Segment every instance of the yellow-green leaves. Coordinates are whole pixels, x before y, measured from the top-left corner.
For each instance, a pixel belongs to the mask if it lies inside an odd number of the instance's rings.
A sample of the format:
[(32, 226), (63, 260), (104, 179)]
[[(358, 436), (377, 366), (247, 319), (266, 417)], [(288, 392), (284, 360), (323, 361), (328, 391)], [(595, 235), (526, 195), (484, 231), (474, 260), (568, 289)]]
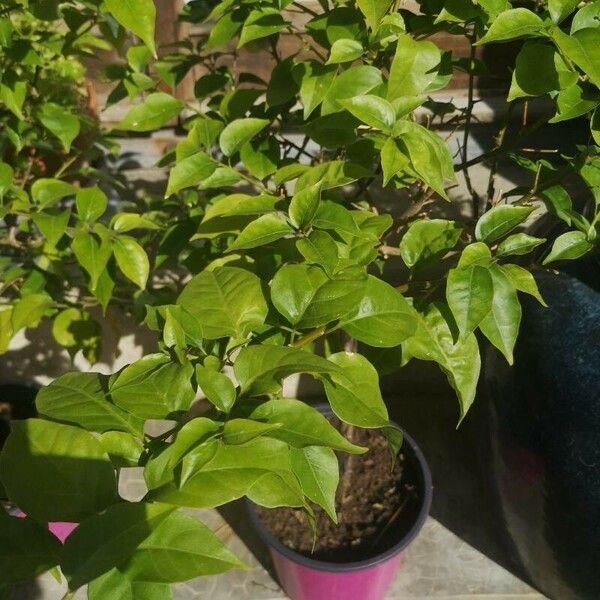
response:
[(104, 6), (123, 27), (137, 35), (146, 45), (152, 54), (156, 55), (156, 51), (154, 39), (155, 30), (156, 10), (153, 0), (105, 0)]
[(290, 201), (290, 205), (288, 210), (291, 224), (299, 229), (303, 229), (310, 225), (317, 211), (319, 205), (321, 192), (321, 184), (318, 183), (298, 191), (294, 195)]
[(269, 125), (269, 120), (256, 118), (245, 118), (243, 119), (237, 119), (228, 124), (221, 133), (219, 138), (219, 142), (221, 149), (226, 156), (231, 156), (240, 150), (242, 146), (248, 142)]
[(458, 222), (441, 219), (425, 219), (412, 222), (400, 242), (400, 254), (407, 267), (426, 266), (441, 258), (456, 245), (463, 229)]
[(286, 24), (279, 9), (268, 7), (261, 7), (251, 11), (244, 23), (240, 36), (238, 47), (242, 47), (250, 42), (264, 38), (278, 33), (286, 27)]
[(99, 280), (112, 254), (113, 250), (109, 241), (105, 235), (93, 233), (86, 231), (80, 231), (74, 238), (72, 244), (73, 251), (79, 263), (88, 274), (90, 278), (90, 290), (95, 290)]
[(141, 289), (145, 289), (150, 269), (148, 256), (145, 251), (134, 238), (127, 236), (121, 235), (116, 240), (113, 247), (114, 255), (118, 266), (126, 277)]
[(481, 44), (495, 42), (501, 42), (524, 37), (537, 37), (545, 35), (544, 27), (544, 23), (538, 15), (531, 11), (525, 8), (514, 8), (500, 13), (492, 22), (489, 29), (483, 37), (476, 43)]
[(77, 191), (75, 198), (78, 216), (82, 221), (89, 222), (94, 222), (104, 214), (108, 205), (108, 200), (105, 193), (96, 186), (88, 188), (82, 188)]
[(183, 107), (183, 103), (172, 96), (163, 92), (155, 92), (148, 95), (142, 103), (131, 108), (126, 115), (117, 126), (117, 129), (139, 132), (151, 131), (160, 128), (179, 115)]
[(42, 105), (39, 115), (39, 119), (48, 130), (60, 140), (66, 152), (70, 151), (72, 143), (79, 133), (80, 129), (80, 123), (79, 118), (68, 109), (52, 102), (47, 102)]
[(197, 152), (178, 161), (170, 172), (165, 196), (167, 197), (178, 192), (182, 189), (198, 184), (214, 173), (217, 167), (217, 163), (204, 152)]
[(243, 229), (235, 240), (228, 246), (228, 252), (253, 248), (269, 244), (282, 238), (292, 232), (292, 229), (285, 219), (277, 213), (270, 213), (261, 216), (251, 222)]
[(392, 0), (358, 0), (357, 3), (358, 7), (365, 16), (369, 25), (375, 33), (379, 29), (382, 20), (388, 11), (392, 3)]
[(361, 57), (364, 51), (362, 44), (356, 40), (343, 38), (335, 41), (332, 45), (329, 57), (325, 64), (339, 64), (347, 62), (351, 62)]
[(593, 248), (593, 244), (589, 241), (586, 235), (580, 231), (570, 231), (557, 237), (548, 256), (544, 259), (543, 264), (547, 264), (559, 260), (572, 260), (580, 257), (586, 254)]
[(341, 105), (362, 122), (376, 129), (379, 129), (385, 132), (390, 132), (396, 119), (395, 113), (394, 109), (390, 103), (384, 99), (373, 95), (360, 95), (339, 101)]
[(477, 222), (475, 231), (476, 239), (487, 243), (491, 243), (506, 234), (525, 221), (529, 215), (534, 211), (533, 207), (505, 205), (499, 205), (486, 212)]

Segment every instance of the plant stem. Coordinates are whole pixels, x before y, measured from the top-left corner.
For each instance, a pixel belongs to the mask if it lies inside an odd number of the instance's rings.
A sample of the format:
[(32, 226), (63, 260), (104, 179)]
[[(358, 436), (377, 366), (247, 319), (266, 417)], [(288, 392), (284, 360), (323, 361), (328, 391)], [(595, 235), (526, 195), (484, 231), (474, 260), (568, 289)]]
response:
[(306, 334), (291, 345), (295, 348), (300, 348), (316, 340), (322, 336), (326, 333), (326, 327), (322, 326)]

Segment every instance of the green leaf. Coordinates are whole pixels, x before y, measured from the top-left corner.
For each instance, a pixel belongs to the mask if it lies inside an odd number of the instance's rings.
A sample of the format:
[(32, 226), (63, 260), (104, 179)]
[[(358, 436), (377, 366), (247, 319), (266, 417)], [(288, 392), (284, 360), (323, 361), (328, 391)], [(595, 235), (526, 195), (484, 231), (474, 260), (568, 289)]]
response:
[(4, 447), (0, 464), (0, 478), (11, 500), (15, 503), (28, 515), (37, 520), (48, 521), (78, 522), (102, 510), (115, 501), (117, 492), (115, 474), (109, 458), (96, 438), (90, 433), (78, 428), (38, 419), (11, 422), (11, 432)]
[(269, 7), (262, 7), (252, 10), (246, 19), (240, 35), (238, 49), (250, 42), (270, 36), (278, 33), (286, 27), (286, 24), (278, 9)]
[(174, 507), (162, 504), (141, 502), (137, 503), (122, 502), (111, 506), (102, 514), (93, 516), (80, 524), (67, 539), (64, 546), (61, 568), (69, 583), (69, 589), (75, 590), (118, 566), (127, 564), (139, 545), (151, 535), (156, 529), (173, 511)]
[(367, 451), (366, 449), (350, 443), (319, 411), (299, 400), (280, 398), (264, 402), (249, 413), (248, 417), (253, 420), (273, 425), (278, 425), (277, 429), (270, 431), (267, 435), (283, 441), (292, 446), (300, 448), (317, 445), (355, 454), (361, 454)]
[(291, 56), (278, 63), (273, 70), (267, 87), (266, 100), (268, 107), (280, 106), (294, 99), (299, 91), (300, 87), (300, 82), (295, 80), (294, 71), (297, 66), (292, 56)]
[(565, 19), (568, 15), (572, 13), (579, 4), (579, 0), (548, 0), (548, 9), (552, 19), (555, 23), (559, 23)]
[(600, 28), (587, 28), (577, 31), (571, 35), (564, 34), (559, 28), (552, 29), (552, 36), (562, 53), (584, 71), (594, 85), (600, 86)]
[(217, 163), (204, 152), (198, 152), (180, 160), (170, 171), (165, 197), (175, 194), (182, 189), (198, 184), (206, 179), (214, 173), (217, 167)]
[(181, 365), (171, 360), (169, 356), (162, 354), (152, 354), (146, 356), (122, 370), (115, 379), (111, 380), (109, 392), (115, 404), (131, 414), (143, 419), (163, 419), (173, 412), (188, 410), (195, 397), (195, 392), (191, 384), (193, 369), (191, 365)]
[(480, 324), (480, 329), (490, 342), (502, 352), (509, 364), (513, 365), (513, 350), (518, 334), (521, 318), (521, 308), (516, 290), (502, 269), (497, 266), (492, 266), (489, 271), (493, 282), (493, 298), (491, 310)]
[(69, 350), (72, 356), (80, 349), (83, 350), (84, 355), (91, 362), (96, 362), (102, 345), (102, 330), (100, 324), (91, 318), (89, 313), (75, 308), (70, 308), (62, 311), (56, 316), (52, 325), (52, 333), (57, 342)]
[(292, 469), (297, 478), (306, 497), (322, 507), (336, 524), (337, 518), (335, 506), (335, 495), (339, 480), (339, 467), (337, 457), (334, 451), (330, 448), (318, 446), (309, 446), (302, 448), (291, 448), (291, 461)]
[(132, 32), (140, 38), (149, 49), (153, 55), (156, 55), (156, 51), (154, 39), (155, 31), (156, 9), (155, 10), (154, 0), (104, 0), (104, 6), (119, 23), (126, 29)]
[(209, 339), (231, 336), (238, 338), (247, 336), (252, 330), (261, 326), (265, 321), (268, 310), (262, 291), (260, 278), (248, 271), (235, 267), (219, 267), (211, 271), (205, 271), (193, 277), (183, 290), (177, 301), (191, 316), (201, 330), (204, 338)]
[(115, 600), (172, 600), (171, 586), (167, 584), (161, 584), (138, 581), (131, 581), (120, 571), (114, 568), (90, 582), (88, 586), (87, 595), (87, 600), (104, 600), (108, 598)]
[(105, 238), (100, 239), (94, 234), (84, 231), (80, 231), (74, 238), (71, 246), (77, 260), (90, 277), (90, 289), (94, 291), (103, 272), (112, 254), (112, 249), (109, 241)]
[(453, 23), (464, 23), (472, 21), (481, 16), (482, 16), (481, 10), (468, 0), (446, 0), (443, 5), (443, 7), (435, 21), (436, 24), (446, 21)]
[(316, 264), (323, 268), (326, 274), (331, 277), (335, 271), (338, 265), (339, 259), (337, 246), (333, 238), (328, 233), (318, 230), (313, 230), (308, 237), (297, 240), (296, 247), (300, 253), (308, 263)]
[(328, 359), (343, 370), (343, 377), (332, 376), (323, 380), (327, 397), (333, 411), (342, 421), (357, 426), (370, 428), (387, 426), (389, 420), (387, 410), (381, 396), (377, 371), (368, 360), (359, 354), (342, 352), (330, 355)]
[(151, 492), (151, 498), (177, 505), (198, 508), (212, 508), (237, 499), (245, 495), (258, 504), (269, 507), (282, 506), (303, 506), (303, 496), (297, 480), (291, 470), (290, 450), (287, 444), (272, 438), (258, 437), (245, 444), (237, 445), (218, 444), (217, 450), (213, 457), (190, 474), (178, 487), (173, 484), (169, 484)]
[(323, 65), (314, 61), (308, 61), (300, 64), (303, 70), (300, 89), (300, 99), (303, 105), (304, 109), (303, 115), (305, 120), (310, 116), (317, 107), (321, 104), (333, 82), (336, 74), (336, 66)]
[(560, 260), (573, 260), (585, 255), (593, 248), (593, 244), (588, 240), (586, 234), (580, 231), (570, 231), (559, 236), (555, 239), (552, 248), (550, 252), (543, 262), (544, 265)]
[(27, 85), (25, 81), (16, 81), (11, 85), (3, 83), (0, 83), (0, 102), (4, 104), (18, 119), (24, 121), (26, 118), (22, 111), (23, 106), (27, 93)]
[(517, 290), (530, 295), (537, 299), (543, 306), (547, 306), (539, 291), (537, 284), (533, 275), (521, 266), (513, 264), (504, 264), (499, 267), (510, 280), (514, 288)]
[(328, 90), (326, 92), (321, 110), (321, 115), (328, 115), (339, 111), (343, 108), (340, 100), (348, 99), (361, 95), (366, 94), (382, 83), (381, 71), (373, 66), (364, 64), (352, 67), (336, 75)]
[(51, 102), (47, 102), (42, 105), (39, 115), (39, 119), (46, 128), (60, 140), (66, 152), (70, 152), (71, 144), (80, 132), (80, 124), (79, 120), (71, 111), (60, 105)]
[(240, 158), (250, 173), (255, 177), (262, 180), (275, 172), (280, 159), (280, 147), (278, 142), (273, 137), (269, 137), (261, 141), (253, 141), (249, 142), (243, 146), (240, 151)]
[[(144, 467), (144, 479), (149, 489), (155, 489), (173, 480), (176, 468), (186, 455), (195, 449), (204, 445), (216, 436), (220, 429), (219, 424), (209, 419), (202, 417), (197, 417), (185, 423), (177, 433), (175, 439), (159, 454), (151, 457)], [(207, 460), (213, 455), (211, 450), (207, 455)], [(216, 450), (213, 443), (212, 450)]]
[(398, 37), (397, 47), (395, 55), (391, 65), (388, 86), (387, 99), (391, 101), (404, 96), (419, 96), (432, 84), (437, 76), (437, 68), (441, 59), (441, 53), (438, 47), (432, 42), (423, 40), (418, 41), (408, 34), (403, 34)]
[(78, 216), (82, 221), (90, 223), (95, 221), (105, 213), (108, 205), (108, 199), (102, 190), (96, 186), (87, 188), (83, 188), (77, 191), (75, 198)]
[(298, 229), (304, 229), (311, 224), (317, 211), (320, 202), (321, 190), (321, 184), (317, 183), (309, 187), (300, 190), (296, 190), (290, 202), (290, 205), (288, 210), (291, 224)]
[(42, 207), (52, 204), (63, 197), (75, 194), (77, 188), (71, 184), (57, 179), (39, 178), (33, 184), (31, 188), (31, 195), (34, 201)]
[(14, 175), (14, 171), (12, 167), (6, 163), (0, 161), (0, 200), (11, 186), (13, 181)]
[(280, 428), (281, 424), (277, 423), (271, 424), (258, 422), (253, 420), (240, 418), (235, 418), (226, 421), (223, 430), (223, 441), (227, 444), (237, 445), (238, 444), (243, 444), (263, 435), (267, 435), (274, 430)]
[(398, 345), (415, 332), (416, 322), (411, 306), (398, 291), (384, 281), (373, 276), (369, 276), (363, 298), (352, 310), (341, 318), (339, 325), (347, 333), (354, 338), (369, 345), (377, 347), (393, 347)]
[(381, 24), (383, 18), (389, 10), (393, 0), (357, 0), (357, 5), (366, 18), (368, 24), (374, 32), (377, 32)]
[(492, 256), (489, 248), (484, 242), (476, 242), (466, 246), (463, 250), (459, 260), (458, 267), (461, 268), (465, 268), (472, 265), (478, 265), (486, 267), (490, 266), (492, 262)]
[(485, 242), (489, 244), (506, 234), (526, 220), (529, 215), (533, 212), (534, 208), (532, 207), (505, 205), (500, 205), (491, 209), (482, 215), (476, 224), (475, 235), (477, 240)]
[(462, 232), (462, 227), (458, 222), (442, 219), (414, 220), (402, 238), (399, 247), (401, 256), (406, 265), (411, 268), (418, 266), (425, 266), (442, 258), (445, 254), (456, 246)]
[(204, 50), (210, 50), (227, 45), (237, 34), (241, 28), (243, 23), (243, 16), (241, 20), (239, 15), (244, 14), (244, 11), (231, 11), (224, 14), (211, 29), (209, 36), (204, 45)]
[(533, 12), (525, 8), (514, 8), (501, 13), (491, 22), (491, 26), (486, 33), (475, 45), (496, 42), (501, 42), (524, 37), (537, 37), (545, 35), (544, 30), (544, 24), (541, 18)]
[(113, 247), (114, 254), (117, 264), (126, 277), (141, 289), (145, 289), (150, 269), (148, 257), (145, 251), (134, 238), (127, 236), (121, 235), (116, 240)]
[(574, 16), (572, 20), (570, 32), (572, 34), (581, 29), (599, 27), (600, 25), (600, 2), (597, 0), (585, 4)]
[(386, 140), (381, 149), (381, 163), (383, 174), (383, 185), (386, 186), (393, 177), (405, 169), (409, 164), (409, 157), (399, 148), (398, 144), (394, 138), (391, 137)]
[(0, 578), (3, 584), (11, 584), (28, 582), (59, 564), (62, 547), (60, 542), (44, 525), (40, 524), (29, 518), (21, 518), (9, 516), (3, 512), (0, 515)]
[(244, 118), (234, 120), (224, 128), (219, 137), (219, 144), (223, 153), (227, 156), (231, 156), (237, 152), (247, 143), (270, 124), (270, 120), (257, 118)]
[(50, 208), (42, 212), (33, 214), (31, 218), (45, 238), (49, 246), (54, 247), (61, 239), (66, 232), (71, 214), (71, 209), (62, 210), (54, 208)]
[(413, 357), (421, 360), (437, 362), (446, 375), (450, 384), (457, 393), (460, 407), (460, 419), (464, 418), (475, 397), (481, 364), (477, 340), (474, 334), (468, 334), (455, 342), (452, 331), (443, 315), (446, 311), (443, 306), (431, 304), (423, 315), (419, 313), (417, 333), (402, 344), (402, 358), (404, 364)]
[(236, 399), (236, 390), (230, 378), (224, 374), (200, 365), (196, 365), (196, 379), (202, 391), (213, 405), (221, 411), (226, 413), (230, 411), (234, 404)]
[(103, 385), (103, 377), (98, 373), (89, 373), (71, 372), (61, 376), (39, 391), (36, 398), (36, 408), (40, 414), (54, 420), (80, 426), (91, 431), (102, 432), (110, 430), (128, 431), (134, 435), (140, 435), (143, 430), (143, 422), (132, 415), (125, 412), (111, 402), (106, 396)]
[(496, 252), (497, 256), (520, 255), (526, 255), (538, 246), (546, 241), (544, 238), (539, 238), (528, 235), (524, 233), (518, 233), (509, 236), (499, 244)]
[(356, 40), (350, 39), (342, 38), (335, 41), (332, 45), (329, 57), (325, 64), (329, 65), (334, 64), (339, 64), (347, 62), (351, 62), (361, 57), (364, 51), (362, 44)]
[(448, 274), (446, 292), (447, 302), (455, 318), (459, 331), (463, 336), (472, 332), (489, 313), (492, 306), (493, 290), (493, 284), (489, 269), (479, 265), (469, 265), (469, 266), (450, 270)]
[(248, 396), (259, 396), (281, 392), (283, 379), (295, 373), (321, 374), (336, 373), (340, 370), (323, 358), (306, 351), (294, 348), (265, 345), (254, 345), (243, 348), (236, 359), (234, 365), (234, 374), (241, 387), (241, 394)]
[(229, 252), (253, 248), (269, 244), (284, 237), (293, 231), (284, 218), (276, 213), (270, 213), (262, 216), (252, 221), (242, 230), (238, 236), (229, 246), (227, 250)]
[(389, 132), (394, 124), (396, 117), (394, 109), (388, 101), (373, 95), (366, 95), (359, 95), (346, 99), (339, 100), (339, 103), (347, 110), (361, 121), (374, 128), (379, 129), (385, 132)]
[(51, 298), (45, 294), (30, 294), (19, 299), (14, 306), (12, 314), (12, 328), (15, 333), (23, 327), (33, 327), (37, 326), (47, 310), (52, 304)]
[(578, 79), (578, 74), (569, 68), (555, 48), (547, 43), (537, 42), (528, 42), (524, 45), (516, 59), (516, 64), (508, 97), (508, 101), (521, 97), (542, 95), (567, 88), (577, 83)]
[(163, 92), (157, 92), (149, 94), (144, 100), (143, 103), (132, 107), (123, 119), (117, 126), (117, 129), (140, 132), (151, 131), (160, 128), (174, 118), (178, 116), (184, 106), (184, 104), (172, 96)]
[(115, 215), (111, 220), (110, 225), (114, 231), (124, 233), (132, 230), (139, 229), (153, 230), (160, 229), (160, 226), (154, 222), (140, 214), (134, 213), (127, 213), (123, 212)]
[(121, 431), (106, 431), (99, 437), (102, 447), (109, 456), (112, 462), (117, 468), (128, 467), (137, 467), (140, 461), (141, 454), (145, 450), (139, 435), (137, 436)]

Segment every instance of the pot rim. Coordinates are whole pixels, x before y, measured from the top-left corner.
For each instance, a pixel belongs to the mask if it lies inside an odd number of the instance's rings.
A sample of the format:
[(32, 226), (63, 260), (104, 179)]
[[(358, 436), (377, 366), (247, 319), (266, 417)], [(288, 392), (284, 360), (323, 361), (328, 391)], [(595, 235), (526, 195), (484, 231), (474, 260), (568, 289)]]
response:
[[(430, 469), (422, 452), (412, 437), (401, 428), (403, 435), (403, 449), (411, 451), (414, 456), (423, 481), (423, 496), (420, 509), (416, 519), (409, 531), (395, 544), (390, 548), (383, 552), (367, 559), (345, 563), (333, 563), (309, 558), (287, 547), (274, 536), (261, 522), (256, 511), (255, 505), (250, 499), (245, 499), (247, 511), (253, 526), (264, 543), (288, 559), (305, 567), (321, 571), (346, 573), (363, 570), (382, 564), (402, 552), (416, 537), (422, 528), (428, 516), (432, 500), (432, 483)], [(316, 407), (325, 413), (332, 413), (328, 406), (322, 406)]]

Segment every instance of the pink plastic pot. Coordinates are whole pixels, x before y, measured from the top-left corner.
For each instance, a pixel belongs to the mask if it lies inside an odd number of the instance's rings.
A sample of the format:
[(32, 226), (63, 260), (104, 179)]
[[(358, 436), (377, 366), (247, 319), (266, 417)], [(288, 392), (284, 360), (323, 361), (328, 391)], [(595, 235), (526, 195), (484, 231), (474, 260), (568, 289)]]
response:
[(420, 531), (428, 515), (432, 497), (432, 487), (430, 470), (422, 453), (412, 438), (405, 433), (402, 451), (406, 458), (407, 464), (411, 465), (416, 476), (418, 495), (422, 502), (410, 529), (399, 532), (397, 542), (387, 550), (376, 556), (362, 561), (349, 563), (334, 563), (315, 560), (298, 553), (285, 546), (267, 530), (260, 520), (252, 503), (247, 503), (251, 520), (260, 537), (268, 546), (281, 586), (292, 600), (383, 600), (394, 578), (397, 569), (403, 558), (404, 550)]

